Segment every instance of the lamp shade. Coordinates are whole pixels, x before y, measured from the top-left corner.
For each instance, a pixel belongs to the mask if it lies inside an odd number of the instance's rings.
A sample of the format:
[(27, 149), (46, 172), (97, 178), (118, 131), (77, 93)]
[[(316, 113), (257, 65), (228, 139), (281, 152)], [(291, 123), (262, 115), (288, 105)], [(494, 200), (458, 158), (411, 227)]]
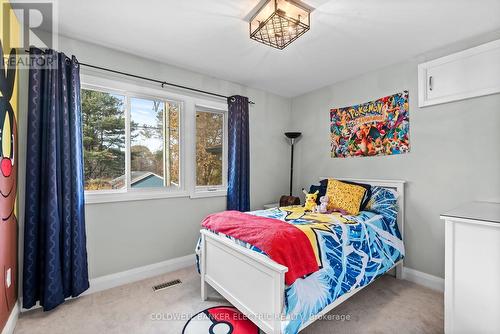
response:
[(285, 136), (288, 138), (293, 139), (297, 138), (301, 136), (301, 132), (285, 132)]

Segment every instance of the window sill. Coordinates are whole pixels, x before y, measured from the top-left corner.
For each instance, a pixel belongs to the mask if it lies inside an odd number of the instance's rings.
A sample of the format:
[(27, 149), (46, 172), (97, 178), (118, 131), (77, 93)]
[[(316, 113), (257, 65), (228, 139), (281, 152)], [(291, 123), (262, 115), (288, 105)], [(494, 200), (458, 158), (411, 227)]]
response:
[(227, 196), (227, 190), (217, 190), (213, 191), (201, 190), (197, 190), (199, 191), (194, 191), (190, 196), (190, 198), (195, 199), (201, 198), (216, 197), (223, 197)]
[(130, 192), (118, 192), (96, 193), (85, 193), (85, 204), (97, 204), (119, 202), (134, 201), (138, 201), (160, 199), (170, 198), (189, 197), (189, 193), (186, 191), (142, 191), (132, 191)]

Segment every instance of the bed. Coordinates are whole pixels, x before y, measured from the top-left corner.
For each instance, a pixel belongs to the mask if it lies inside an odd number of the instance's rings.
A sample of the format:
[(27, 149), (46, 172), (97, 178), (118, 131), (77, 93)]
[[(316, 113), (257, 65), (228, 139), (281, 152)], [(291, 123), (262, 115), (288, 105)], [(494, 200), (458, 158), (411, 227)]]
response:
[[(348, 235), (349, 243), (340, 247), (324, 250), (318, 250), (324, 257), (337, 258), (340, 263), (334, 271), (328, 264), (322, 265), (319, 271), (296, 281), (290, 287), (284, 283), (288, 268), (275, 262), (251, 245), (205, 229), (201, 229), (201, 237), (198, 249), (201, 280), (201, 300), (207, 300), (207, 283), (211, 286), (267, 334), (282, 334), (297, 333), (361, 290), (383, 274), (391, 272), (395, 274), (396, 278), (401, 278), (404, 254), (404, 181), (389, 180), (341, 179), (340, 180), (366, 183), (382, 189), (390, 189), (397, 197), (397, 209), (391, 216), (376, 212), (363, 211), (357, 216), (341, 217), (350, 220), (347, 224), (333, 223), (328, 235), (331, 240), (340, 239), (334, 235)], [(284, 209), (275, 208), (250, 212), (255, 215), (276, 218), (288, 211)], [(349, 239), (351, 234), (359, 236), (359, 248)], [(372, 248), (384, 257), (366, 256)], [(365, 236), (372, 243), (364, 246), (364, 250), (360, 251)], [(326, 284), (324, 279), (333, 272), (335, 277)], [(320, 293), (327, 288), (328, 293)], [(345, 254), (349, 248), (349, 257)]]

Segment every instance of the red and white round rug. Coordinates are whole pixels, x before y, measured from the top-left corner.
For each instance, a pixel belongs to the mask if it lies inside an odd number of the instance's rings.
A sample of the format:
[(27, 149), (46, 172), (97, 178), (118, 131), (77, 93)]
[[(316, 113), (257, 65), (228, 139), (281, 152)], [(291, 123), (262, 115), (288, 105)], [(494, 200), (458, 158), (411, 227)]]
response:
[(219, 306), (206, 309), (193, 316), (184, 326), (182, 334), (259, 334), (259, 328), (234, 307), (224, 306)]

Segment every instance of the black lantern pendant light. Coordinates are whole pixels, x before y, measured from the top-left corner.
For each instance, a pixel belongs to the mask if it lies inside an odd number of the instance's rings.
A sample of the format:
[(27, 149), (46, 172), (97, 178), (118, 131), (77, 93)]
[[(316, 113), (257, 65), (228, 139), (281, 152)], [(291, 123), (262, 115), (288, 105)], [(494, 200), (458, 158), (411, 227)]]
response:
[(250, 20), (250, 38), (269, 46), (279, 49), (283, 49), (305, 33), (310, 29), (310, 15), (312, 8), (297, 0), (268, 0), (259, 8), (257, 12)]

